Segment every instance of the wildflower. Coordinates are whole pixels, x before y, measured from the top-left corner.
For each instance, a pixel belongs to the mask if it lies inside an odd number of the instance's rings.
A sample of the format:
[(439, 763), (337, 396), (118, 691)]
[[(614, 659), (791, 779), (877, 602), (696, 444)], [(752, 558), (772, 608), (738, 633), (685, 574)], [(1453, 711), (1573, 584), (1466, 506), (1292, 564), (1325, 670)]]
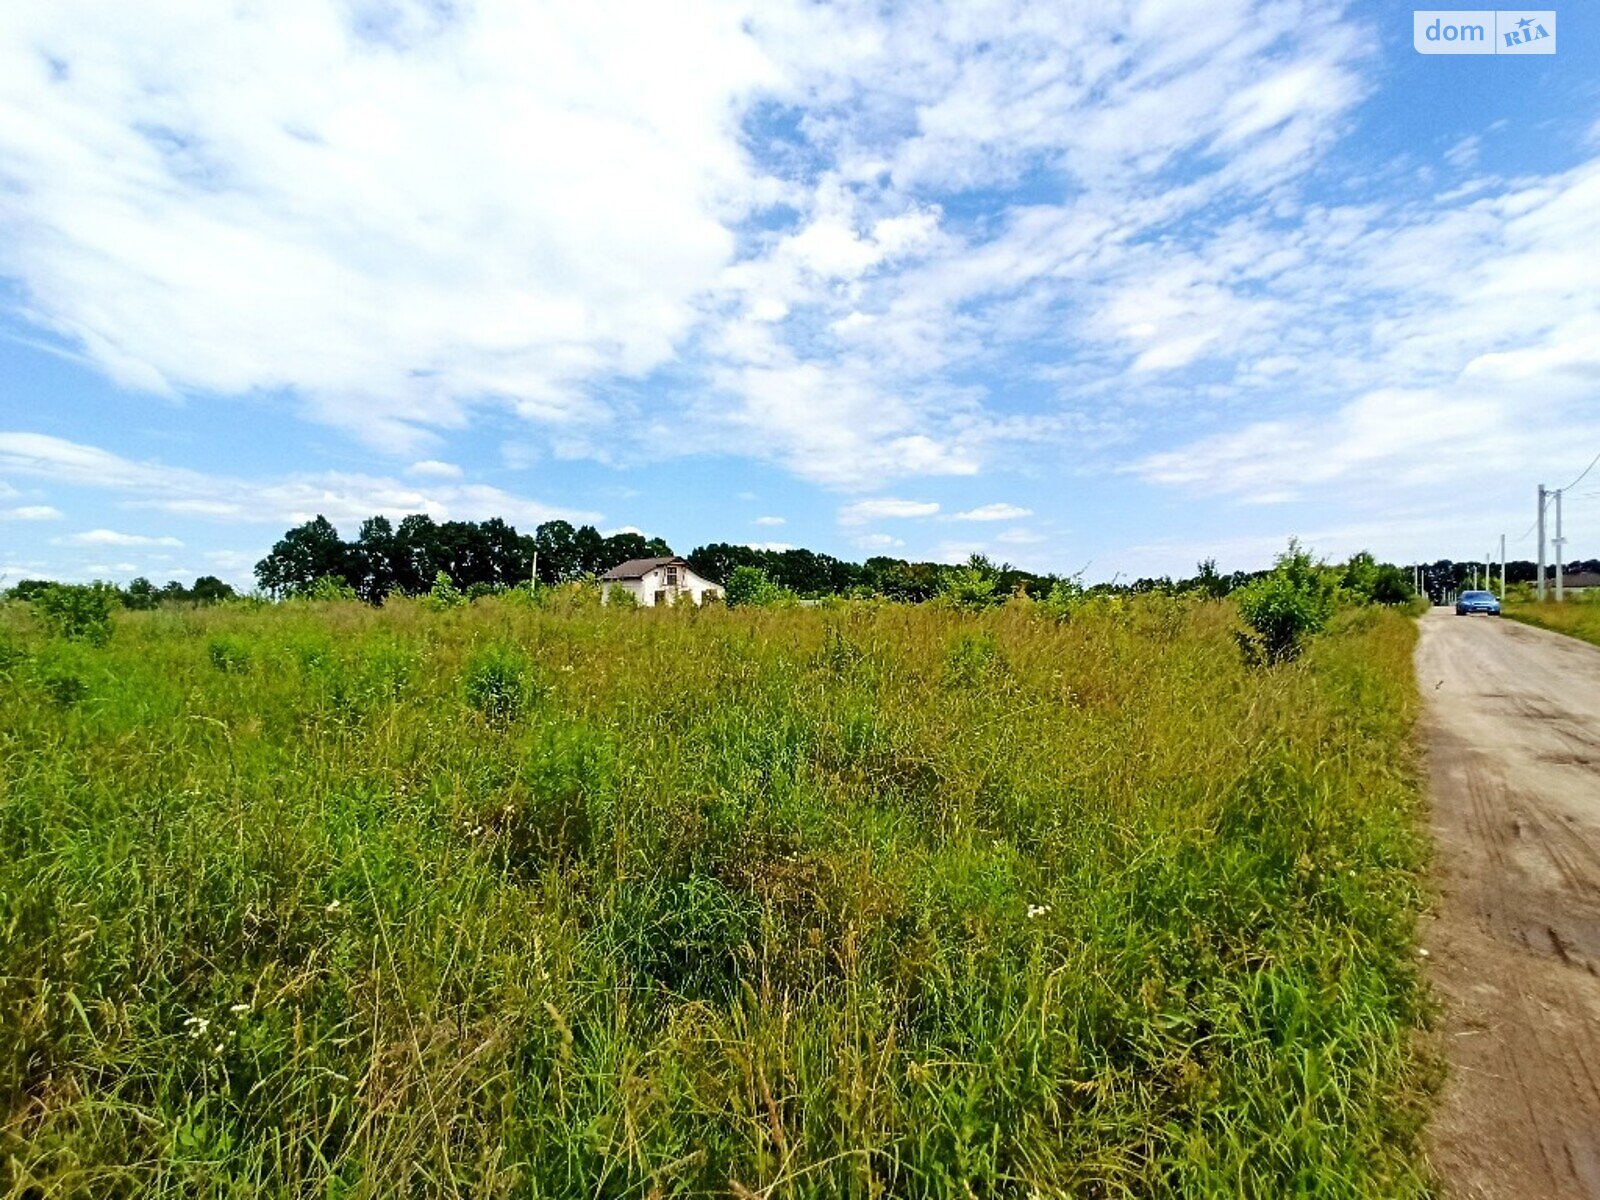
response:
[(341, 903), (339, 899), (335, 898), (325, 908), (325, 912), (329, 914), (334, 914), (338, 912), (341, 907)]
[(251, 1005), (247, 1003), (237, 1003), (230, 1006), (230, 1012), (236, 1015), (250, 1011)]
[(190, 1038), (196, 1040), (204, 1036), (209, 1031), (210, 1021), (207, 1017), (189, 1017), (184, 1021), (184, 1025), (188, 1030)]
[(1051, 905), (1033, 904), (1029, 903), (1027, 914), (1029, 919), (1036, 919), (1048, 915), (1051, 911)]

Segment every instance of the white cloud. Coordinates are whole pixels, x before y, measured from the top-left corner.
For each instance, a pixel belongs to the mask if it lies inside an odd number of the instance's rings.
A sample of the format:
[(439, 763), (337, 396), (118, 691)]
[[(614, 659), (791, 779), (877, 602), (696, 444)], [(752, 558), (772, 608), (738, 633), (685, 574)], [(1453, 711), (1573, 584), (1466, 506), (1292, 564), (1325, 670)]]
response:
[(1003, 531), (996, 535), (995, 542), (1010, 546), (1026, 546), (1042, 544), (1048, 540), (1046, 536), (1035, 531), (1023, 528), (1012, 528)]
[(841, 507), (836, 516), (840, 525), (860, 525), (883, 519), (906, 519), (926, 517), (938, 514), (940, 507), (938, 503), (889, 498), (879, 498), (860, 501)]
[(783, 552), (795, 549), (792, 544), (780, 542), (752, 542), (746, 544), (747, 548), (760, 551), (777, 552)]
[(767, 526), (772, 527), (786, 525), (786, 518), (779, 516), (761, 516), (754, 519), (753, 523), (760, 526)]
[(137, 462), (102, 449), (46, 435), (22, 432), (0, 432), (0, 468), (12, 474), (121, 493), (124, 507), (229, 523), (283, 525), (299, 523), (320, 514), (351, 531), (363, 518), (378, 514), (394, 517), (423, 512), (439, 520), (501, 517), (523, 529), (557, 517), (580, 522), (595, 522), (595, 513), (551, 506), (484, 485), (443, 484), (416, 486), (386, 477), (330, 472), (256, 481), (213, 475), (152, 462)]
[(56, 544), (79, 546), (104, 546), (141, 547), (162, 546), (179, 547), (184, 544), (178, 539), (170, 536), (152, 536), (132, 534), (101, 528), (78, 533), (55, 539)]
[(1032, 510), (1012, 504), (1000, 502), (983, 505), (967, 511), (954, 514), (951, 519), (982, 522), (1014, 520), (1032, 515)]
[(861, 534), (852, 539), (854, 545), (863, 550), (876, 553), (905, 545), (903, 540), (882, 532), (876, 533)]
[(64, 514), (56, 508), (46, 505), (27, 505), (0, 511), (0, 520), (9, 520), (35, 522), (61, 519)]
[(443, 479), (460, 479), (464, 473), (458, 465), (438, 460), (422, 460), (411, 464), (405, 472), (409, 475), (420, 478)]
[(733, 5), (572, 6), (535, 12), (512, 0), (449, 7), (403, 1), (380, 7), (300, 0), (261, 7), (196, 9), (177, 0), (110, 9), (87, 0), (18, 8), (0, 50), (0, 177), (8, 187), (0, 268), (26, 282), (33, 312), (126, 385), (159, 391), (297, 388), (315, 414), (381, 445), (417, 445), (421, 427), (460, 425), (470, 404), (492, 398), (528, 416), (563, 421), (593, 412), (582, 385), (595, 376), (639, 374), (667, 360), (697, 318), (696, 299), (735, 252), (729, 222), (767, 190), (740, 149), (740, 113), (754, 94), (782, 84), (781, 71), (748, 28), (750, 14)]
[[(289, 390), (311, 414), (384, 448), (409, 451), (493, 405), (546, 425), (551, 453), (603, 458), (732, 447), (834, 488), (856, 489), (897, 477), (974, 474), (1012, 441), (1051, 440), (1052, 426), (989, 413), (984, 388), (951, 379), (1031, 338), (1074, 339), (1124, 248), (1225, 195), (1268, 196), (1312, 167), (1364, 90), (1357, 71), (1369, 39), (1334, 6), (1222, 0), (1200, 12), (1162, 0), (1054, 9), (1007, 0), (929, 12), (789, 2), (539, 8), (498, 0), (457, 7), (401, 0), (378, 9), (319, 0), (198, 12), (176, 0), (107, 10), (89, 0), (23, 7), (0, 53), (0, 269), (26, 288), (28, 312), (126, 386), (245, 395)], [(1219, 352), (1208, 327), (1247, 305), (1201, 286), (1179, 290), (1151, 334), (1127, 343), (1154, 376)], [(1030, 172), (1059, 183), (1060, 202), (1015, 204), (977, 226), (950, 221), (940, 201), (947, 190), (1008, 187)], [(608, 385), (670, 366), (684, 388), (650, 393), (640, 422)], [(772, 102), (804, 112), (774, 131)], [(1181, 160), (1192, 178), (1175, 187), (1169, 169)]]

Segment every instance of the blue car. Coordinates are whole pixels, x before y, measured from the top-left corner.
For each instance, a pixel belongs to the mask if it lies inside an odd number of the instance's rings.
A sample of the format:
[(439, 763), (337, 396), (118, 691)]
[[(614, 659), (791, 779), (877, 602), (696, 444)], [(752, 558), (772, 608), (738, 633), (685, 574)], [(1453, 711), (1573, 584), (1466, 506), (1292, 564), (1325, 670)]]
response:
[(1456, 615), (1469, 615), (1475, 613), (1480, 613), (1497, 616), (1501, 615), (1501, 606), (1499, 600), (1490, 592), (1473, 590), (1461, 592), (1455, 604)]

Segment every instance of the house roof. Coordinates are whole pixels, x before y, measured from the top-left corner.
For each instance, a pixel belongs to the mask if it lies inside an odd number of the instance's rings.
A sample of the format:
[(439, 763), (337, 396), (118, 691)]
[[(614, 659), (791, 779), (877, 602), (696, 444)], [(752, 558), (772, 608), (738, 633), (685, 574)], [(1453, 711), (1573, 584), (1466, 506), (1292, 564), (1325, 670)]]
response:
[(1567, 588), (1583, 588), (1600, 587), (1600, 573), (1584, 571), (1582, 572), (1568, 572), (1563, 575), (1563, 586)]
[(686, 560), (679, 556), (657, 557), (626, 560), (606, 571), (601, 578), (605, 580), (618, 580), (642, 578), (647, 573), (661, 566), (672, 564), (680, 564), (687, 565)]

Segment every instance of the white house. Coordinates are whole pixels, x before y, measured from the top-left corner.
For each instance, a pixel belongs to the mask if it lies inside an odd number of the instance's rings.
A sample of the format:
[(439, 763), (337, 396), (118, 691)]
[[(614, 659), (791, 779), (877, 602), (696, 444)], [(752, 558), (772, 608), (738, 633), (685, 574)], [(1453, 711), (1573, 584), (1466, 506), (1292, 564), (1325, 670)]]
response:
[(612, 587), (621, 588), (633, 594), (640, 605), (647, 606), (673, 603), (682, 595), (690, 595), (696, 604), (703, 604), (708, 597), (718, 599), (724, 594), (721, 586), (697, 575), (682, 557), (670, 556), (628, 560), (609, 570), (601, 577), (602, 599), (608, 599)]

